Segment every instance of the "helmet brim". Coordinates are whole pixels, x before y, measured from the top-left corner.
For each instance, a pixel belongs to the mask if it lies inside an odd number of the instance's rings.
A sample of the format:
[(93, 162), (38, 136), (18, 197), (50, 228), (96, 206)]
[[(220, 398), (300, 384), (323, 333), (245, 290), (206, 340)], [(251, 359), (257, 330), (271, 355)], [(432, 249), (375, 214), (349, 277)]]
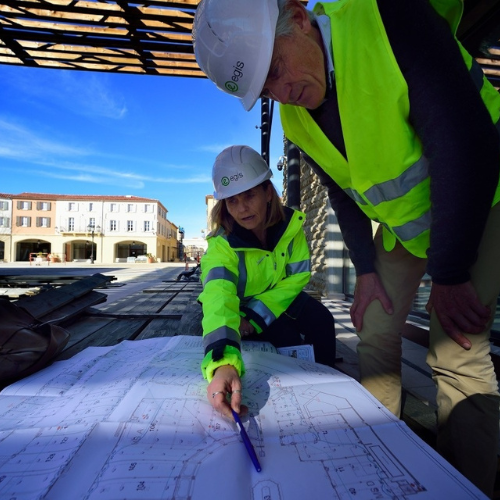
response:
[(246, 95), (240, 98), (242, 105), (246, 111), (250, 111), (260, 97), (269, 73), (274, 47), (274, 42), (276, 30), (276, 25), (279, 12), (277, 2), (269, 2), (269, 16), (264, 18), (267, 25), (263, 27), (264, 32), (269, 29), (270, 35), (270, 43), (261, 45), (261, 50), (258, 58), (259, 62), (255, 70), (254, 77)]

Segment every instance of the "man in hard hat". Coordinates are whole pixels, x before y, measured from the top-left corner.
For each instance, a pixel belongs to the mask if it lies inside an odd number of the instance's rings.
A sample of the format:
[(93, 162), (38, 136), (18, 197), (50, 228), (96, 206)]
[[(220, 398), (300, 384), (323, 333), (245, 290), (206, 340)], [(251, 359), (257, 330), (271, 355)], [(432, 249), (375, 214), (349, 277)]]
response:
[[(480, 68), (455, 37), (463, 6), (462, 0), (348, 0), (316, 4), (312, 13), (297, 0), (203, 0), (198, 9), (193, 30), (196, 59), (204, 72), (221, 90), (240, 99), (248, 111), (261, 95), (279, 101), (283, 129), (287, 138), (298, 145), (326, 188), (356, 271), (357, 280), (351, 316), (360, 338), (358, 349), (362, 384), (398, 416), (401, 410), (401, 331), (424, 272), (433, 278), (427, 309), (430, 314), (430, 344), (427, 359), (437, 386), (438, 420), (438, 451), (486, 493), (491, 495), (496, 470), (499, 415), (497, 381), (490, 356), (489, 336), (500, 286), (500, 197), (499, 178), (500, 156), (500, 96), (484, 76)], [(380, 222), (378, 231), (372, 239), (371, 221)]]
[(213, 230), (207, 238), (208, 248), (202, 259), (202, 276), (203, 290), (199, 297), (203, 307), (203, 342), (205, 354), (202, 364), (202, 373), (208, 381), (207, 398), (214, 408), (231, 418), (231, 408), (238, 413), (248, 411), (246, 407), (241, 408), (242, 386), (240, 378), (245, 371), (241, 350), (241, 339), (270, 341), (275, 347), (295, 346), (304, 343), (313, 345), (316, 361), (334, 367), (336, 347), (334, 318), (324, 305), (302, 290), (310, 280), (310, 255), (303, 228), (305, 217), (303, 213), (283, 206), (271, 181), (272, 173), (268, 165), (259, 153), (247, 146), (236, 145), (226, 148), (217, 157), (212, 170), (215, 204), (211, 213)]

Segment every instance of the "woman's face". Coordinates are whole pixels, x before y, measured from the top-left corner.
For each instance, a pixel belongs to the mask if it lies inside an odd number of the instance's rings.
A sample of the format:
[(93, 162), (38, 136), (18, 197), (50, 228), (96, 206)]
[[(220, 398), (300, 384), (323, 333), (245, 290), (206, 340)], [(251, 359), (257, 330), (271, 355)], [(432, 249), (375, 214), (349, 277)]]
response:
[(253, 232), (258, 237), (260, 237), (265, 228), (268, 201), (271, 201), (272, 194), (270, 185), (268, 184), (265, 189), (260, 185), (236, 195), (226, 199), (226, 206), (229, 213), (239, 225)]

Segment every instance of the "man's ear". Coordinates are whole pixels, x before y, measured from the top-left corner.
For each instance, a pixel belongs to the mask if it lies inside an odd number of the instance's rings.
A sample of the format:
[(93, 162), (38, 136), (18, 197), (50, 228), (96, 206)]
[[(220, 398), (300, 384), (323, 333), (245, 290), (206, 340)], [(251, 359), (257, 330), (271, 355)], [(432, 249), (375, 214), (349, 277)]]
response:
[(312, 26), (307, 12), (306, 11), (305, 7), (301, 4), (299, 0), (291, 0), (287, 7), (293, 10), (293, 14), (292, 18), (302, 32), (303, 31), (306, 35), (311, 30)]

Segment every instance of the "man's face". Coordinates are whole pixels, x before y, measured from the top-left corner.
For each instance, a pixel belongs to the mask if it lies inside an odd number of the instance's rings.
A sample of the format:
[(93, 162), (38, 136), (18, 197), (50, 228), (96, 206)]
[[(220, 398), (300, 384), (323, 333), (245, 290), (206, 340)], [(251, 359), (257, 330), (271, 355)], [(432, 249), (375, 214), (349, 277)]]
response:
[(279, 37), (275, 42), (270, 68), (263, 90), (262, 95), (284, 104), (289, 104), (304, 107), (310, 109), (316, 109), (322, 102), (326, 93), (325, 65), (322, 44), (317, 41), (317, 32), (308, 21), (300, 24), (294, 24), (294, 29), (291, 35)]

